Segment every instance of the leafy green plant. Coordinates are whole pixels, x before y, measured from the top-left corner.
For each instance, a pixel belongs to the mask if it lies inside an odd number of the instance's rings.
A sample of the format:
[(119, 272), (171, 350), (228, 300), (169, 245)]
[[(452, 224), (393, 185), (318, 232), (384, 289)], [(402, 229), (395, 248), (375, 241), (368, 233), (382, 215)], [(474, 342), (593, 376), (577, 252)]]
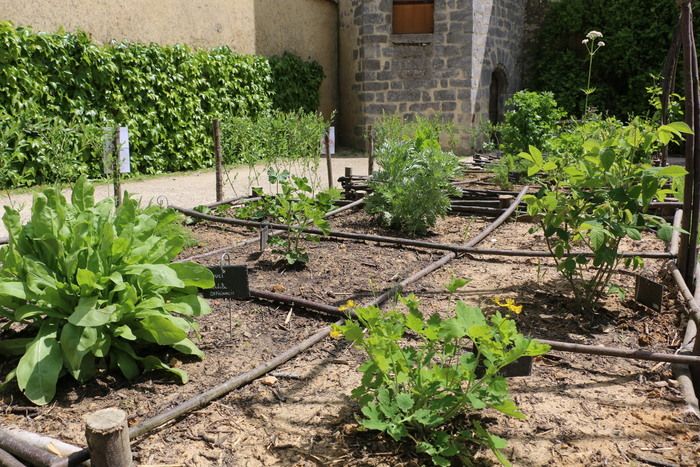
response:
[[(651, 167), (650, 156), (661, 147), (692, 131), (683, 123), (679, 122), (654, 128), (636, 118), (627, 126), (600, 127), (598, 132), (590, 134), (583, 144), (581, 155), (544, 158), (541, 152), (533, 146), (519, 155), (528, 165), (528, 175), (540, 177), (541, 188), (537, 195), (527, 195), (528, 213), (538, 219), (548, 246), (554, 257), (559, 271), (569, 283), (579, 306), (588, 310), (596, 305), (609, 283), (612, 274), (620, 261), (618, 254), (620, 243), (625, 237), (640, 241), (642, 231), (656, 228), (660, 237), (668, 239), (672, 228), (661, 218), (648, 214), (650, 203), (656, 199), (662, 200), (674, 191), (666, 188), (667, 183), (685, 175), (685, 170), (679, 166)], [(593, 259), (573, 252), (584, 247), (593, 252)], [(627, 260), (628, 266), (638, 267), (643, 263), (638, 257)], [(592, 266), (592, 276), (586, 273)]]
[(259, 183), (259, 164), (269, 167), (278, 172), (296, 166), (302, 169), (311, 181), (315, 175), (320, 159), (320, 144), (328, 129), (328, 123), (320, 113), (306, 113), (297, 110), (288, 112), (276, 111), (265, 112), (255, 117), (229, 117), (224, 120), (222, 126), (224, 156), (227, 163), (243, 162), (248, 166), (252, 175), (251, 183)]
[[(426, 319), (420, 311), (417, 299), (413, 295), (400, 299), (409, 312), (394, 311), (384, 312), (376, 307), (354, 308), (354, 318), (349, 319), (341, 326), (334, 326), (333, 335), (341, 335), (367, 353), (368, 359), (358, 368), (363, 374), (361, 384), (351, 392), (358, 402), (362, 413), (358, 420), (365, 429), (382, 431), (398, 441), (411, 438), (420, 453), (428, 454), (435, 465), (450, 466), (450, 458), (459, 458), (465, 465), (471, 465), (472, 447), (477, 444), (490, 448), (503, 464), (510, 465), (502, 450), (506, 444), (505, 440), (488, 432), (477, 416), (480, 410), (493, 409), (516, 418), (525, 418), (509, 395), (506, 380), (499, 373), (505, 366), (524, 356), (540, 355), (549, 351), (547, 346), (526, 338), (517, 332), (515, 322), (497, 313), (488, 320), (478, 308), (457, 301), (455, 316), (449, 319), (434, 315)], [(473, 345), (473, 351), (465, 350), (466, 345)]]
[(601, 48), (605, 46), (605, 42), (601, 40), (603, 36), (603, 34), (598, 31), (592, 30), (586, 34), (586, 38), (581, 41), (588, 53), (588, 71), (586, 88), (582, 89), (585, 96), (584, 111), (584, 115), (589, 112), (588, 102), (589, 96), (595, 92), (595, 88), (591, 86), (592, 66), (594, 57)]
[(527, 53), (533, 63), (524, 84), (531, 89), (552, 91), (560, 105), (570, 114), (580, 115), (584, 113), (584, 103), (579, 90), (586, 87), (586, 75), (580, 71), (587, 65), (588, 55), (581, 43), (587, 32), (593, 29), (605, 32), (607, 46), (604, 54), (596, 55), (596, 65), (592, 71), (592, 81), (596, 86), (596, 93), (590, 96), (589, 104), (624, 119), (629, 115), (646, 115), (648, 108), (645, 96), (639, 92), (652, 83), (650, 73), (660, 74), (678, 19), (678, 8), (674, 0), (568, 0), (547, 2), (545, 13)]
[[(3, 140), (8, 147), (0, 156), (0, 161), (12, 155), (12, 163), (5, 166), (10, 172), (5, 181), (25, 186), (46, 182), (52, 171), (39, 169), (65, 155), (76, 161), (80, 172), (95, 178), (102, 176), (101, 151), (88, 149), (78, 153), (49, 151), (44, 142), (48, 130), (64, 128), (82, 134), (88, 124), (98, 128), (111, 121), (130, 128), (131, 172), (149, 174), (202, 168), (213, 166), (211, 119), (244, 116), (253, 117), (274, 108), (273, 97), (278, 105), (296, 112), (300, 107), (315, 112), (318, 106), (319, 85), (324, 76), (317, 64), (304, 62), (289, 55), (269, 61), (266, 57), (239, 55), (226, 46), (206, 50), (195, 50), (183, 45), (142, 44), (126, 42), (97, 45), (85, 32), (44, 34), (0, 20), (0, 120), (1, 128), (11, 126), (12, 135), (3, 129)], [(74, 134), (71, 141), (82, 141)]]
[(287, 171), (278, 172), (270, 168), (268, 175), (270, 183), (278, 186), (281, 190), (274, 196), (264, 196), (258, 201), (249, 203), (245, 206), (237, 210), (237, 215), (242, 218), (265, 220), (286, 225), (288, 229), (286, 234), (271, 237), (269, 241), (275, 248), (273, 252), (283, 255), (289, 265), (305, 265), (309, 260), (308, 254), (303, 247), (302, 240), (318, 241), (318, 236), (306, 234), (303, 230), (314, 227), (326, 234), (330, 231), (330, 225), (324, 217), (327, 212), (331, 210), (335, 202), (340, 196), (340, 191), (336, 189), (330, 189), (316, 194), (306, 178), (293, 176)]
[(518, 91), (506, 103), (506, 112), (504, 116), (504, 122), (498, 126), (498, 132), (500, 136), (501, 148), (505, 154), (515, 155), (531, 146), (541, 147), (546, 140), (556, 134), (560, 120), (565, 117), (565, 112), (559, 108), (552, 93), (546, 92)]
[(56, 188), (35, 195), (29, 223), (21, 225), (19, 211), (7, 208), (3, 220), (10, 235), (9, 244), (0, 249), (0, 317), (8, 323), (2, 326), (3, 338), (0, 342), (0, 353), (7, 358), (20, 356), (17, 366), (5, 378), (5, 384), (15, 379), (21, 391), (35, 404), (45, 405), (53, 399), (59, 377), (67, 373), (80, 382), (88, 381), (104, 368), (118, 368), (126, 378), (133, 379), (143, 370), (168, 370), (184, 383), (188, 377), (183, 370), (170, 367), (152, 352), (163, 346), (184, 354), (203, 357), (202, 353), (187, 336), (198, 329), (194, 318), (209, 312), (209, 305), (197, 295), (198, 288), (211, 288), (214, 284), (213, 274), (207, 269), (194, 263), (169, 263), (181, 250), (185, 241), (179, 221), (180, 215), (154, 205), (140, 210), (138, 202), (126, 195), (122, 204), (116, 211), (111, 198), (95, 203), (93, 187), (82, 176), (73, 188), (71, 205)]
[(67, 183), (75, 181), (80, 175), (100, 173), (103, 147), (103, 123), (94, 115), (75, 114), (69, 121), (56, 116), (47, 117), (35, 103), (28, 102), (26, 106), (11, 114), (0, 108), (0, 188), (22, 187), (36, 184)]
[(451, 182), (458, 169), (458, 159), (453, 153), (443, 151), (438, 140), (440, 127), (428, 122), (417, 127), (411, 138), (401, 132), (401, 128), (393, 128), (378, 140), (383, 142), (376, 148), (376, 160), (382, 171), (375, 172), (369, 182), (371, 192), (366, 201), (365, 206), (368, 213), (378, 216), (382, 223), (411, 235), (425, 234), (436, 222), (439, 217), (446, 214), (450, 206), (449, 195), (457, 192)]
[[(660, 75), (650, 74), (653, 84), (645, 88), (649, 104), (654, 110), (653, 115), (649, 118), (653, 121), (660, 122), (662, 115), (662, 98), (663, 92), (662, 87), (658, 84), (661, 78)], [(684, 105), (685, 97), (675, 92), (671, 92), (669, 96), (668, 121), (683, 121), (684, 117)]]
[(284, 112), (293, 112), (301, 110), (310, 113), (316, 113), (319, 107), (319, 90), (325, 76), (322, 66), (314, 60), (305, 61), (299, 57), (286, 51), (283, 55), (269, 57), (272, 76), (273, 107)]

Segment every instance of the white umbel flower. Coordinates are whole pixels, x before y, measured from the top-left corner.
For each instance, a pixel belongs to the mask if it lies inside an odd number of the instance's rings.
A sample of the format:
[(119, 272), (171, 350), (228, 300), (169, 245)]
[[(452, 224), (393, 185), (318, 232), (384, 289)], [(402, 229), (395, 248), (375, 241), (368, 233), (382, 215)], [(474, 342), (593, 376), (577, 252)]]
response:
[(604, 35), (600, 32), (595, 30), (592, 30), (586, 34), (586, 37), (591, 40), (594, 40), (598, 38), (602, 38), (603, 36)]

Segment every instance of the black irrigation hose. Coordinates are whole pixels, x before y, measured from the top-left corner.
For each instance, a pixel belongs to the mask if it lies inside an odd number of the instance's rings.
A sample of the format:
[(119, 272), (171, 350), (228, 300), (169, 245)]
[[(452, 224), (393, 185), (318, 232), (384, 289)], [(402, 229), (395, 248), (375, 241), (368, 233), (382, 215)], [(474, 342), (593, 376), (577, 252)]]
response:
[[(205, 406), (210, 402), (239, 387), (251, 382), (294, 357), (327, 337), (331, 330), (331, 326), (326, 326), (295, 346), (274, 358), (244, 373), (240, 374), (213, 388), (177, 406), (146, 420), (130, 429), (129, 435), (132, 439), (141, 436), (170, 421)], [(449, 252), (441, 258), (418, 271), (398, 284), (399, 289), (419, 280), (442, 266), (457, 256), (454, 252)], [(476, 237), (466, 244), (473, 247), (484, 239), (507, 219), (518, 205), (514, 205), (505, 212)], [(391, 288), (370, 302), (365, 306), (379, 306), (396, 294), (396, 288)], [(70, 456), (70, 465), (75, 465), (89, 459), (89, 451), (85, 449)], [(335, 312), (338, 308), (320, 304), (315, 308), (324, 311)], [(302, 299), (294, 298), (295, 303), (313, 303)], [(336, 324), (342, 324), (344, 318), (337, 321)], [(266, 298), (271, 299), (269, 293)]]
[[(314, 228), (304, 228), (304, 233), (335, 238), (383, 243), (454, 252), (464, 254), (499, 256), (548, 257), (553, 256), (549, 251), (521, 250), (482, 249), (467, 245), (437, 243), (419, 240), (388, 236), (374, 235), (332, 230), (326, 233)], [(173, 208), (191, 217), (223, 224), (253, 227), (261, 227), (265, 224), (261, 222), (214, 216), (202, 213), (186, 208), (171, 206)], [(620, 252), (619, 257), (634, 257), (658, 259), (667, 259), (675, 257), (669, 252)], [(289, 226), (282, 224), (266, 224), (272, 229), (283, 231), (289, 231)], [(564, 254), (564, 256), (581, 256), (592, 257), (594, 253), (579, 251)], [(514, 202), (506, 213), (514, 211), (518, 203)]]
[(71, 465), (68, 458), (60, 457), (27, 443), (10, 432), (0, 428), (0, 449), (23, 461), (27, 461), (30, 465), (42, 467), (64, 467)]

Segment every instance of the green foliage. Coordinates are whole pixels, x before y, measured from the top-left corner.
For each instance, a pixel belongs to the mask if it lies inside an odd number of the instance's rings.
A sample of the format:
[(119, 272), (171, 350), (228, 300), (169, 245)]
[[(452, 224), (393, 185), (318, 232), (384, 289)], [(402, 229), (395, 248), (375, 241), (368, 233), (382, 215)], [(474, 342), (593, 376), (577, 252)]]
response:
[(76, 180), (80, 175), (100, 173), (103, 147), (103, 125), (98, 122), (94, 114), (75, 114), (68, 120), (55, 116), (47, 116), (35, 103), (29, 102), (24, 106), (11, 114), (0, 108), (0, 188), (20, 187), (37, 184), (66, 183)]
[(273, 108), (286, 112), (292, 112), (301, 109), (306, 112), (316, 112), (319, 107), (319, 90), (325, 76), (322, 66), (314, 60), (305, 61), (296, 55), (286, 52), (280, 56), (273, 56), (269, 58), (272, 74)]
[(558, 106), (552, 93), (546, 92), (518, 91), (506, 102), (506, 111), (503, 124), (498, 125), (497, 130), (499, 134), (502, 149), (504, 153), (513, 155), (526, 150), (530, 146), (542, 147), (543, 143), (556, 133), (559, 121), (565, 117), (565, 113)]
[[(276, 72), (272, 72), (267, 57), (239, 55), (225, 46), (207, 50), (193, 50), (186, 46), (130, 43), (94, 44), (86, 33), (37, 34), (24, 27), (15, 28), (10, 22), (0, 22), (0, 120), (3, 125), (1, 145), (3, 160), (8, 153), (13, 161), (4, 165), (10, 172), (0, 182), (27, 185), (51, 181), (51, 176), (38, 169), (60, 158), (77, 161), (76, 173), (65, 173), (70, 178), (83, 172), (94, 178), (101, 176), (101, 153), (92, 146), (92, 137), (80, 136), (113, 121), (130, 129), (131, 171), (146, 174), (196, 169), (213, 165), (211, 119), (241, 116), (254, 117), (271, 109), (274, 88), (278, 89), (276, 99), (295, 111), (300, 108), (315, 111), (318, 105), (318, 84), (323, 77), (316, 64), (301, 62), (288, 55), (273, 60)], [(44, 134), (62, 129), (74, 133), (81, 147), (70, 153), (48, 150), (60, 146)], [(18, 121), (6, 122), (11, 117)]]
[(237, 211), (238, 217), (285, 224), (288, 228), (288, 232), (282, 236), (274, 236), (270, 238), (270, 242), (275, 248), (273, 252), (283, 255), (289, 265), (305, 265), (309, 259), (307, 252), (303, 249), (302, 240), (318, 241), (318, 237), (304, 233), (304, 229), (314, 227), (320, 230), (326, 235), (330, 230), (330, 225), (324, 217), (327, 212), (331, 210), (335, 202), (340, 196), (340, 191), (336, 189), (330, 189), (319, 193), (314, 196), (314, 190), (306, 178), (293, 176), (286, 170), (280, 172), (270, 169), (268, 175), (270, 183), (279, 187), (281, 191), (275, 196), (263, 196), (261, 200), (249, 203)]
[[(519, 156), (527, 163), (528, 176), (539, 176), (541, 188), (537, 195), (527, 196), (528, 213), (539, 218), (549, 249), (553, 254), (559, 270), (570, 284), (577, 301), (582, 308), (589, 309), (597, 304), (620, 260), (618, 249), (622, 239), (640, 240), (641, 232), (656, 227), (660, 236), (668, 237), (671, 228), (660, 218), (646, 213), (653, 199), (662, 200), (674, 191), (665, 187), (668, 182), (683, 176), (686, 170), (678, 166), (650, 167), (651, 155), (665, 145), (692, 131), (684, 123), (678, 122), (655, 128), (635, 118), (627, 127), (607, 120), (588, 128), (596, 131), (577, 133), (582, 138), (581, 153), (568, 153), (565, 148), (556, 156), (544, 157), (541, 151), (532, 146)], [(593, 259), (571, 253), (585, 246), (594, 254)], [(628, 266), (637, 267), (641, 265), (639, 257), (627, 260)], [(591, 265), (593, 269), (592, 276), (584, 274)], [(575, 141), (571, 147), (579, 148)]]
[[(366, 352), (369, 359), (358, 368), (363, 374), (361, 384), (351, 392), (359, 403), (362, 414), (358, 421), (367, 429), (382, 431), (398, 441), (409, 438), (415, 442), (417, 451), (429, 455), (434, 465), (451, 466), (450, 458), (458, 458), (467, 465), (471, 465), (470, 445), (476, 444), (490, 448), (503, 464), (510, 465), (502, 450), (506, 444), (505, 440), (488, 432), (478, 420), (477, 413), (485, 409), (494, 409), (516, 418), (525, 418), (509, 395), (506, 380), (499, 373), (502, 368), (523, 356), (540, 355), (548, 351), (548, 347), (526, 338), (517, 332), (515, 322), (497, 313), (488, 320), (478, 308), (457, 301), (455, 317), (445, 320), (436, 314), (426, 319), (420, 311), (417, 299), (412, 295), (401, 300), (408, 309), (408, 313), (397, 311), (384, 312), (376, 307), (353, 309), (356, 317), (335, 328), (334, 333), (341, 333), (349, 341)], [(416, 337), (410, 345), (402, 340), (409, 334)], [(473, 344), (473, 351), (463, 350), (467, 344)]]
[(527, 85), (535, 89), (553, 91), (559, 104), (571, 114), (583, 115), (584, 99), (580, 90), (586, 88), (587, 50), (581, 43), (588, 31), (593, 30), (601, 31), (605, 36), (605, 51), (597, 56), (591, 79), (597, 89), (589, 98), (589, 105), (606, 110), (622, 118), (628, 115), (645, 115), (648, 109), (646, 100), (640, 91), (653, 82), (648, 75), (660, 73), (678, 18), (678, 9), (674, 0), (568, 0), (564, 1), (550, 1), (546, 15), (529, 52), (533, 62)]
[[(299, 164), (307, 168), (310, 176), (315, 170), (320, 160), (321, 142), (328, 129), (328, 124), (320, 113), (305, 113), (301, 111), (284, 112), (280, 111), (270, 111), (254, 117), (233, 117), (225, 119), (222, 124), (224, 158), (227, 163), (244, 162), (254, 171), (256, 164), (262, 163), (279, 171), (284, 167)], [(256, 181), (259, 175), (256, 171), (255, 175)]]
[(440, 116), (428, 117), (423, 117), (419, 115), (413, 120), (406, 120), (397, 115), (384, 115), (375, 123), (374, 130), (374, 136), (375, 146), (380, 147), (386, 143), (400, 141), (410, 141), (415, 139), (417, 134), (421, 134), (424, 138), (446, 143), (446, 147), (453, 148), (456, 144), (456, 128), (453, 122), (444, 120)]
[(395, 119), (388, 119), (385, 125), (380, 124), (377, 129), (377, 138), (378, 146), (375, 153), (376, 159), (382, 170), (373, 174), (369, 182), (372, 192), (367, 198), (365, 206), (368, 213), (378, 216), (381, 222), (410, 235), (424, 235), (430, 227), (434, 226), (438, 218), (446, 214), (450, 206), (449, 195), (457, 191), (450, 183), (458, 168), (458, 159), (453, 153), (443, 151), (439, 142), (440, 131), (442, 127), (439, 122), (422, 119), (409, 127), (410, 131), (396, 123)]
[(214, 286), (213, 274), (207, 269), (194, 263), (169, 263), (181, 250), (185, 241), (177, 213), (155, 206), (140, 209), (137, 202), (126, 195), (123, 204), (115, 210), (112, 199), (94, 203), (94, 189), (82, 176), (73, 188), (72, 201), (70, 205), (57, 188), (35, 195), (29, 223), (21, 225), (19, 211), (7, 208), (3, 220), (10, 235), (9, 244), (0, 249), (0, 316), (20, 332), (1, 339), (0, 352), (6, 358), (21, 356), (16, 367), (6, 378), (6, 382), (14, 378), (26, 397), (36, 404), (45, 405), (53, 399), (59, 377), (66, 372), (80, 382), (89, 381), (102, 368), (118, 368), (126, 378), (133, 379), (143, 370), (161, 369), (171, 372), (184, 383), (188, 380), (185, 371), (170, 367), (151, 352), (161, 346), (202, 358), (203, 354), (187, 336), (198, 328), (193, 318), (209, 312), (208, 304), (197, 295), (198, 289)]
[[(661, 122), (662, 112), (662, 105), (661, 100), (664, 92), (659, 84), (660, 77), (652, 74), (653, 84), (645, 88), (647, 95), (649, 105), (655, 110), (651, 118), (652, 121)], [(684, 121), (684, 105), (685, 97), (677, 93), (673, 92), (669, 95), (668, 121)]]

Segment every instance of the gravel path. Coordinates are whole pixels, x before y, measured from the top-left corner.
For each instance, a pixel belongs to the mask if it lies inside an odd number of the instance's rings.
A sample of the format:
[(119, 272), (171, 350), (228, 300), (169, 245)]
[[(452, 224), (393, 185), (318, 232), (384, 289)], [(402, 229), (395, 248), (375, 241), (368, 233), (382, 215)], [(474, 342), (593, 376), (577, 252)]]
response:
[[(161, 195), (167, 197), (168, 204), (189, 207), (215, 202), (215, 175), (213, 170), (187, 174), (170, 174), (138, 181), (125, 181), (122, 185), (122, 191), (128, 191), (132, 196), (140, 197), (143, 204), (154, 202)], [(255, 180), (255, 173), (244, 167), (229, 169), (229, 177), (224, 176), (224, 197), (229, 198), (249, 194), (252, 186), (260, 186), (269, 191), (270, 187), (267, 181), (266, 168), (262, 165), (255, 168), (259, 174), (258, 181)], [(338, 177), (343, 176), (345, 167), (352, 167), (354, 175), (366, 175), (368, 171), (367, 159), (363, 157), (338, 157), (333, 160), (333, 175), (335, 186), (339, 187), (337, 181)], [(0, 213), (4, 213), (4, 206), (12, 204), (16, 207), (20, 207), (23, 221), (29, 220), (33, 191), (19, 194), (11, 194), (11, 201), (6, 193), (0, 193)], [(325, 188), (329, 185), (325, 160), (321, 160), (314, 174), (310, 174), (302, 167), (291, 167), (292, 173), (304, 175), (315, 181), (317, 185)], [(98, 183), (95, 188), (96, 199), (102, 199), (113, 194), (111, 184)], [(0, 222), (0, 238), (7, 236), (6, 228)], [(63, 194), (69, 198), (71, 190), (65, 189)]]

